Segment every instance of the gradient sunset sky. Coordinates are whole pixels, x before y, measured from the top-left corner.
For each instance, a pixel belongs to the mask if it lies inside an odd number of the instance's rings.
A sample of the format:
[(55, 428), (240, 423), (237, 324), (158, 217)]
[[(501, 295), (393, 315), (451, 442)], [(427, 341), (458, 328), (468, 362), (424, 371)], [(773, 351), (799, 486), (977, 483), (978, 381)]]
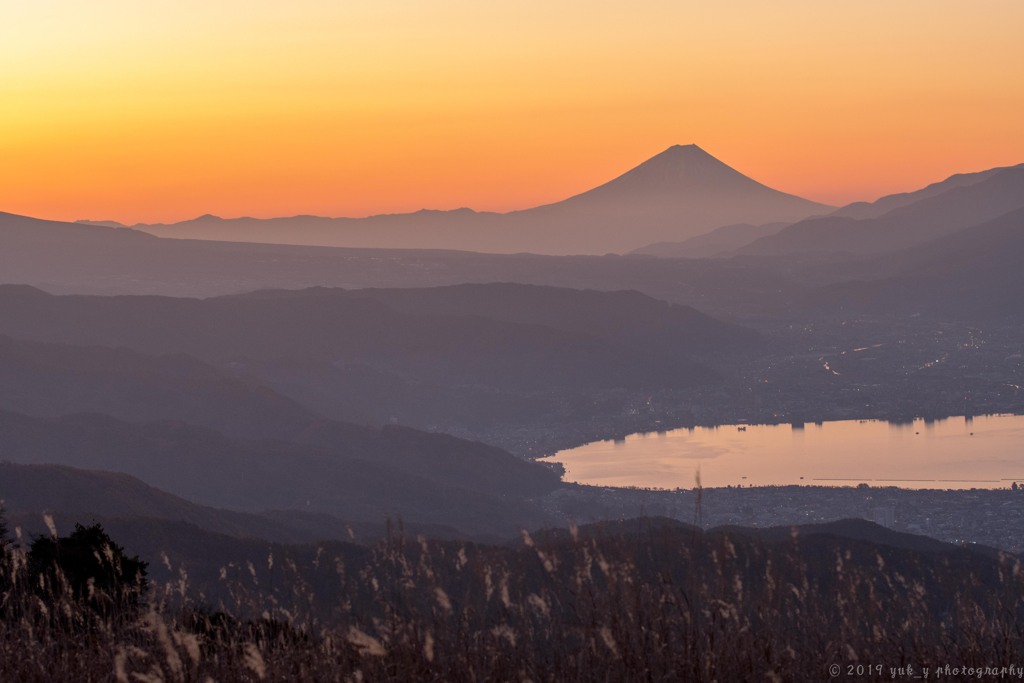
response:
[(917, 188), (955, 173), (1024, 162), (1024, 2), (915, 0), (883, 1), (686, 2), (653, 0), (572, 2), (433, 0), (153, 0), (34, 1), (0, 3), (0, 211), (59, 219), (113, 219), (128, 223), (180, 220), (208, 212), (224, 216), (358, 215), (465, 206), (502, 211), (556, 201), (602, 183), (673, 144), (695, 143), (739, 170), (775, 188), (834, 205)]

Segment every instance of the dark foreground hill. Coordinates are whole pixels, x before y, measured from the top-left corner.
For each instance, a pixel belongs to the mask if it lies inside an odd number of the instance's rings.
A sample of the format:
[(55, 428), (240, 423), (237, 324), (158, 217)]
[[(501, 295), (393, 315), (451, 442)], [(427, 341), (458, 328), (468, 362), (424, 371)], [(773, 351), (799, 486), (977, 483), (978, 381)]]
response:
[[(114, 519), (174, 520), (191, 525), (195, 528), (236, 538), (246, 538), (295, 543), (322, 540), (299, 526), (291, 526), (261, 515), (221, 509), (194, 503), (149, 485), (130, 475), (118, 472), (91, 470), (54, 465), (33, 465), (15, 464), (7, 460), (0, 467), (0, 495), (9, 521), (24, 528), (25, 533), (45, 533), (43, 514), (49, 514), (60, 532), (69, 532), (75, 522), (86, 524)], [(338, 520), (338, 539), (344, 532), (344, 523)], [(8, 429), (3, 429), (4, 437), (10, 433)]]
[[(325, 526), (315, 515), (327, 515), (344, 522), (381, 527), (388, 520), (407, 520), (418, 528), (447, 527), (447, 534), (496, 535), (549, 519), (533, 501), (559, 485), (558, 475), (544, 467), (481, 444), (399, 428), (377, 430), (323, 421), (297, 437), (305, 442), (229, 438), (211, 430), (180, 423), (131, 424), (100, 415), (74, 415), (52, 420), (0, 411), (0, 459), (13, 463), (66, 465), (78, 468), (126, 473), (166, 492), (205, 506), (257, 514), (277, 511), (278, 526), (297, 528), (306, 539)], [(48, 494), (51, 510), (82, 511), (83, 500), (95, 500), (94, 496), (75, 495), (73, 486)], [(160, 514), (164, 494), (159, 491), (150, 516), (199, 522), (195, 512), (180, 516)], [(127, 490), (110, 496), (110, 501), (129, 495), (143, 506), (146, 499), (127, 479), (119, 480)], [(3, 487), (18, 488), (16, 476), (29, 476), (20, 470), (10, 470)], [(99, 505), (94, 512), (107, 516), (118, 514), (118, 508)], [(343, 535), (340, 521), (331, 537)], [(79, 481), (83, 493), (95, 489)], [(116, 481), (105, 479), (106, 484), (116, 489)]]

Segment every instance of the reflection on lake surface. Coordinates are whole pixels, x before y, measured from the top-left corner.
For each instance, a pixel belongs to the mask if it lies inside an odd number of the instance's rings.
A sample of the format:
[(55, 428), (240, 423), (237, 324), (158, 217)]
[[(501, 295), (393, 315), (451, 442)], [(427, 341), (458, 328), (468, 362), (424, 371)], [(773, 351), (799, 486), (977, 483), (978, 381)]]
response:
[(1024, 415), (995, 415), (897, 423), (875, 420), (773, 425), (735, 425), (681, 429), (667, 432), (632, 435), (620, 441), (602, 441), (559, 452), (547, 459), (565, 464), (567, 481), (603, 486), (628, 486), (666, 488), (693, 488), (698, 471), (703, 487), (723, 487), (729, 485), (847, 485), (898, 486), (908, 488), (1006, 488), (1014, 482), (1024, 483)]

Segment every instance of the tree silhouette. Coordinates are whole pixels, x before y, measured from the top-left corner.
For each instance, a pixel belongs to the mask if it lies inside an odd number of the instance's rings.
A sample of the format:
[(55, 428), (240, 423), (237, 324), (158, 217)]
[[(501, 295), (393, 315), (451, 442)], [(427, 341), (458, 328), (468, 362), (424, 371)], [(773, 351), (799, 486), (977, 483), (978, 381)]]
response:
[(128, 557), (121, 546), (115, 543), (99, 524), (86, 527), (76, 523), (75, 531), (67, 537), (39, 537), (33, 541), (28, 554), (28, 567), (34, 583), (52, 592), (64, 584), (70, 589), (74, 597), (87, 603), (99, 611), (134, 608), (147, 587), (146, 576), (147, 563), (134, 556)]
[(5, 551), (10, 542), (8, 535), (8, 525), (6, 517), (6, 511), (2, 504), (0, 506), (0, 559), (2, 559)]

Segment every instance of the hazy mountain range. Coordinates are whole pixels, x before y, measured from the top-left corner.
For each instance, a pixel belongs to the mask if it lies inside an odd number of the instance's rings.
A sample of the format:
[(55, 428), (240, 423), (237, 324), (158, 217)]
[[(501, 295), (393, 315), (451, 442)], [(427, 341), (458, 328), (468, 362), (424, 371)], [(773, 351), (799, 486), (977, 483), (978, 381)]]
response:
[[(973, 183), (965, 184), (964, 177), (956, 177), (940, 192), (940, 186), (925, 188), (917, 198), (913, 193), (901, 196), (901, 204), (880, 214), (857, 219), (842, 215), (808, 219), (786, 227), (774, 234), (759, 238), (734, 252), (741, 255), (842, 254), (846, 255), (877, 254), (915, 247), (937, 238), (984, 223), (1024, 206), (1024, 165), (975, 175)], [(894, 202), (878, 201), (885, 207)]]
[(973, 321), (1024, 318), (1024, 264), (1024, 207), (984, 223), (937, 239), (918, 248), (898, 254), (893, 260), (898, 266), (889, 266), (895, 274), (868, 282), (840, 283), (823, 290), (819, 296), (847, 310), (894, 314), (926, 314), (942, 318)]
[[(850, 205), (829, 214), (826, 207), (813, 207), (820, 215), (802, 220), (765, 222), (748, 216), (745, 223), (728, 222), (723, 214), (688, 240), (662, 242), (639, 249), (644, 255), (717, 257), (712, 261), (603, 256), (560, 257), (523, 254), (481, 254), (453, 251), (348, 249), (154, 238), (140, 231), (46, 221), (0, 214), (0, 271), (6, 281), (31, 284), (54, 292), (153, 293), (205, 296), (273, 287), (295, 288), (319, 285), (350, 287), (401, 287), (501, 281), (600, 289), (636, 289), (656, 297), (731, 316), (769, 314), (817, 297), (813, 288), (847, 281), (898, 278), (915, 260), (899, 253), (1000, 217), (1022, 206), (1024, 168), (1010, 167), (954, 176), (923, 189)], [(730, 197), (727, 205), (745, 206), (735, 193), (778, 198), (774, 193), (723, 165), (695, 146), (674, 147), (605, 185), (561, 203), (500, 216), (491, 213), (486, 219), (535, 222), (541, 234), (571, 234), (545, 225), (546, 216), (581, 215), (592, 208), (597, 214), (630, 216), (646, 225), (655, 209), (682, 214), (694, 196)], [(422, 231), (447, 235), (442, 211), (366, 220), (422, 221)], [(228, 231), (201, 235), (242, 240), (248, 223), (208, 219)], [(274, 221), (254, 221), (271, 241), (286, 241)], [(631, 238), (640, 232), (620, 221), (616, 231)], [(337, 232), (331, 219), (311, 219), (326, 230)], [(192, 233), (167, 226), (160, 230), (178, 235), (200, 234), (198, 227)], [(460, 210), (456, 223), (478, 214)], [(502, 234), (528, 235), (505, 225)], [(382, 226), (381, 234), (400, 235)], [(466, 249), (471, 243), (452, 244)]]
[(794, 224), (782, 222), (726, 225), (685, 240), (652, 244), (636, 249), (633, 253), (669, 257), (697, 258), (742, 255), (763, 255), (880, 253), (914, 245), (957, 229), (970, 227), (1020, 206), (1019, 172), (1022, 166), (997, 168), (975, 173), (958, 174), (916, 191), (885, 196), (873, 202), (856, 202), (824, 215), (799, 221)]
[(164, 297), (53, 296), (27, 286), (0, 286), (0, 336), (0, 375), (9, 387), (0, 406), (46, 416), (96, 409), (127, 420), (177, 419), (234, 434), (289, 438), (315, 416), (380, 425), (391, 421), (477, 436), (502, 424), (546, 423), (563, 410), (560, 405), (586, 401), (603, 392), (678, 389), (720, 383), (715, 366), (732, 354), (757, 350), (764, 341), (750, 330), (722, 322), (687, 307), (671, 305), (634, 292), (597, 292), (508, 284), (490, 284), (407, 290), (335, 290), (267, 291), (201, 300)]
[(0, 281), (32, 285), (53, 293), (126, 294), (157, 294), (191, 297), (206, 297), (271, 288), (295, 289), (319, 286), (352, 288), (371, 287), (416, 287), (473, 283), (514, 282), (562, 287), (608, 290), (636, 289), (663, 300), (692, 305), (702, 310), (768, 311), (781, 299), (792, 299), (800, 288), (783, 276), (755, 264), (723, 261), (689, 262), (626, 256), (552, 256), (525, 254), (483, 254), (461, 251), (360, 249), (163, 239), (133, 230), (45, 221), (0, 213)]
[[(734, 170), (695, 145), (675, 145), (604, 185), (557, 203), (505, 214), (483, 213), (467, 209), (373, 216), (366, 218), (325, 218), (312, 216), (266, 219), (243, 218), (225, 219), (210, 215), (174, 224), (136, 224), (132, 228), (163, 237), (285, 244), (380, 248), (455, 249), (497, 253), (584, 254), (622, 253), (656, 241), (677, 240), (698, 235), (725, 224), (755, 221), (792, 221), (829, 211), (833, 208), (774, 190)], [(98, 221), (99, 225), (125, 227), (109, 221)]]

